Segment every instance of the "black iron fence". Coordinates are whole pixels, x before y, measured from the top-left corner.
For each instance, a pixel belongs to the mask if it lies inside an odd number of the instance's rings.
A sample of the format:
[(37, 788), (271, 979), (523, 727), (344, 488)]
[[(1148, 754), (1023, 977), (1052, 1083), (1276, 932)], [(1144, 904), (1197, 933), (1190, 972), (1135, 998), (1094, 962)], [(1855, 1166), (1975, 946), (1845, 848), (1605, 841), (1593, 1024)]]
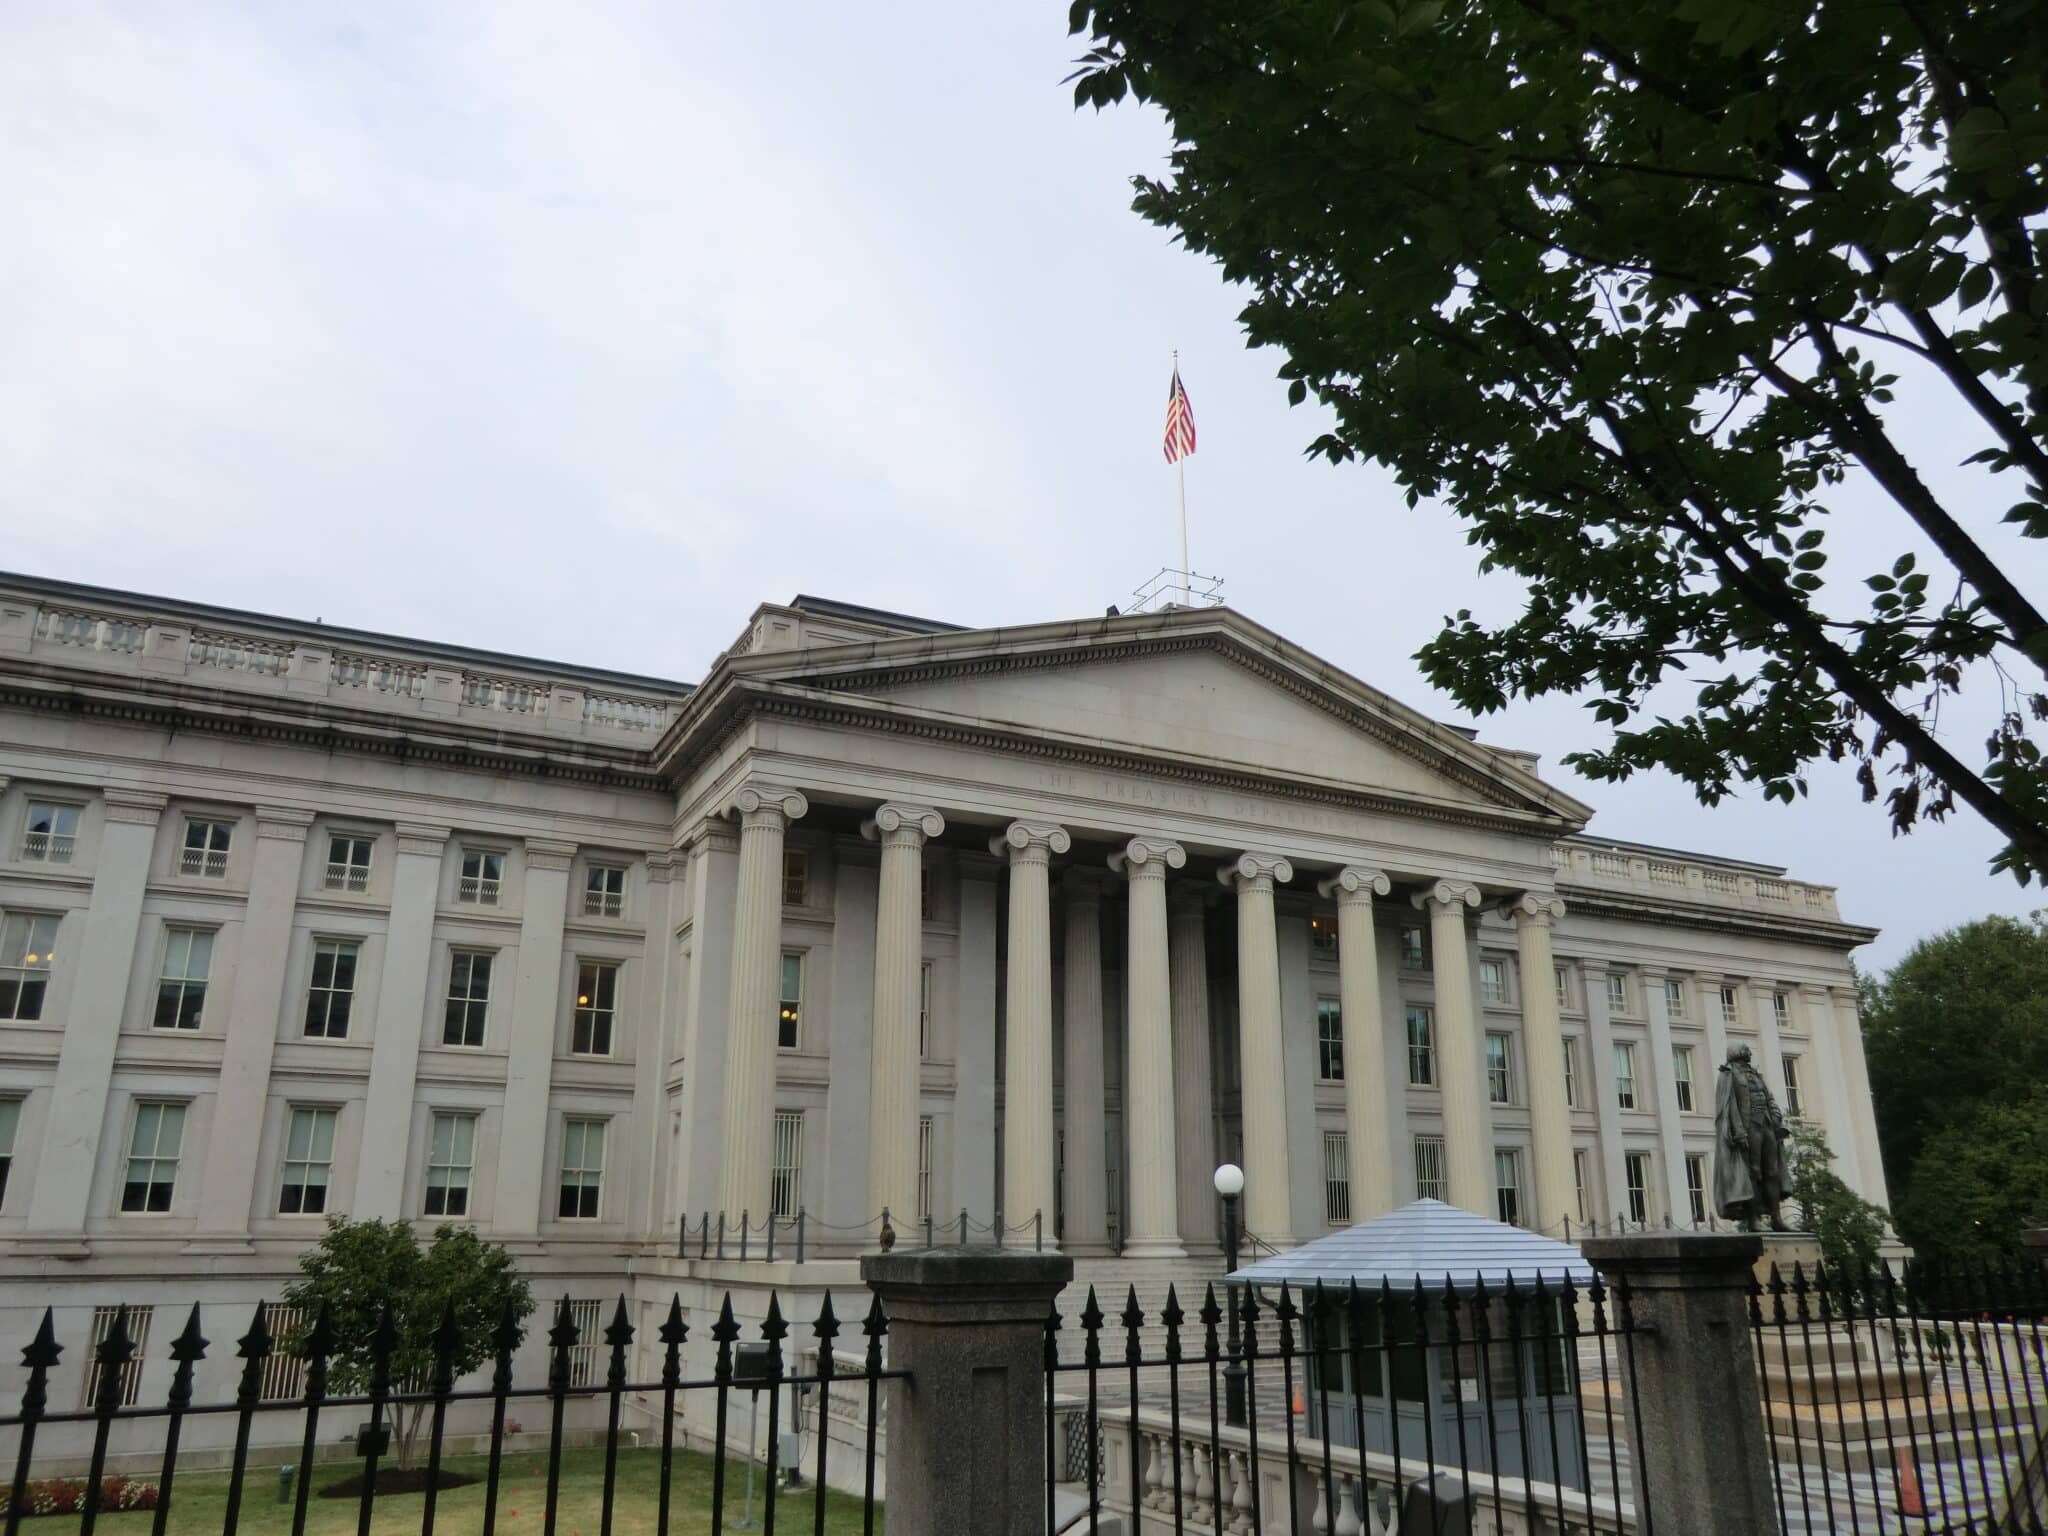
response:
[(1560, 1276), (1519, 1283), (1472, 1278), (1430, 1287), (1254, 1292), (1227, 1287), (1227, 1310), (1211, 1285), (1191, 1315), (1170, 1288), (1163, 1306), (1148, 1316), (1131, 1289), (1119, 1315), (1105, 1315), (1092, 1289), (1078, 1317), (1049, 1319), (1046, 1336), (1046, 1524), (1051, 1531), (1149, 1528), (1208, 1532), (1435, 1533), (1489, 1528), (1496, 1532), (1652, 1532), (1650, 1514), (1630, 1476), (1625, 1415), (1631, 1412), (1635, 1326), (1628, 1289)]
[[(290, 1531), (304, 1536), (317, 1461), (326, 1470), (322, 1431), (355, 1420), (354, 1453), (360, 1461), (358, 1531), (370, 1531), (395, 1436), (425, 1435), (424, 1470), (406, 1487), (421, 1494), (418, 1517), (422, 1536), (434, 1531), (452, 1413), (474, 1406), (488, 1411), (481, 1530), (491, 1534), (499, 1523), (509, 1441), (521, 1432), (509, 1409), (534, 1404), (547, 1416), (542, 1532), (557, 1529), (564, 1451), (577, 1437), (572, 1414), (603, 1414), (583, 1435), (603, 1457), (598, 1536), (613, 1530), (625, 1406), (647, 1400), (660, 1451), (654, 1490), (655, 1531), (665, 1536), (672, 1521), (718, 1532), (734, 1503), (732, 1399), (741, 1392), (765, 1401), (767, 1424), (760, 1515), (763, 1531), (773, 1533), (777, 1518), (825, 1532), (834, 1417), (854, 1422), (861, 1473), (849, 1480), (844, 1462), (836, 1469), (841, 1485), (856, 1479), (862, 1530), (876, 1529), (880, 1386), (894, 1374), (883, 1367), (887, 1320), (877, 1299), (859, 1323), (841, 1323), (827, 1294), (809, 1325), (815, 1355), (810, 1370), (790, 1369), (791, 1327), (774, 1295), (751, 1331), (735, 1318), (730, 1294), (705, 1331), (711, 1344), (709, 1374), (691, 1377), (683, 1365), (695, 1327), (676, 1298), (657, 1330), (659, 1375), (635, 1380), (629, 1367), (636, 1335), (623, 1295), (603, 1333), (603, 1379), (576, 1363), (591, 1346), (568, 1298), (553, 1311), (544, 1384), (515, 1385), (512, 1361), (525, 1329), (518, 1317), (504, 1315), (490, 1333), (488, 1383), (460, 1386), (455, 1367), (465, 1343), (451, 1311), (433, 1333), (431, 1362), (416, 1381), (397, 1375), (399, 1329), (388, 1307), (367, 1342), (367, 1384), (359, 1393), (328, 1391), (352, 1351), (323, 1311), (280, 1334), (269, 1322), (275, 1310), (261, 1303), (235, 1348), (242, 1365), (233, 1402), (194, 1402), (194, 1372), (211, 1347), (197, 1305), (168, 1352), (174, 1368), (166, 1401), (145, 1407), (133, 1401), (140, 1362), (125, 1308), (117, 1308), (90, 1348), (87, 1406), (77, 1411), (50, 1411), (50, 1377), (67, 1349), (48, 1310), (21, 1360), (27, 1375), (18, 1413), (0, 1417), (0, 1433), (17, 1439), (4, 1519), (5, 1536), (15, 1536), (25, 1517), (55, 1511), (79, 1514), (81, 1536), (90, 1536), (103, 1515), (150, 1509), (153, 1536), (164, 1536), (179, 1493), (181, 1445), (194, 1420), (226, 1419), (231, 1425), (222, 1531), (232, 1536), (253, 1510), (251, 1444), (297, 1443), (279, 1492), (291, 1486)], [(132, 1424), (159, 1428), (154, 1481), (107, 1472), (116, 1429)], [(672, 1497), (679, 1429), (710, 1455), (708, 1509), (679, 1507)], [(784, 1393), (808, 1399), (814, 1430), (811, 1468), (779, 1466)], [(39, 1477), (38, 1449), (64, 1429), (90, 1432), (84, 1479)], [(280, 1360), (293, 1360), (304, 1387), (286, 1402), (267, 1392)], [(849, 1368), (834, 1352), (841, 1332), (865, 1337), (864, 1352)], [(781, 1486), (790, 1470), (814, 1473), (807, 1490)], [(857, 1399), (842, 1416), (834, 1409), (834, 1393)], [(742, 1458), (754, 1456), (751, 1426)]]
[(1751, 1288), (1751, 1323), (1781, 1521), (1787, 1533), (1995, 1533), (1999, 1536), (2042, 1536), (2048, 1515), (2048, 1284), (2038, 1266), (1942, 1268), (1914, 1263), (1854, 1275), (1822, 1266), (1772, 1269)]

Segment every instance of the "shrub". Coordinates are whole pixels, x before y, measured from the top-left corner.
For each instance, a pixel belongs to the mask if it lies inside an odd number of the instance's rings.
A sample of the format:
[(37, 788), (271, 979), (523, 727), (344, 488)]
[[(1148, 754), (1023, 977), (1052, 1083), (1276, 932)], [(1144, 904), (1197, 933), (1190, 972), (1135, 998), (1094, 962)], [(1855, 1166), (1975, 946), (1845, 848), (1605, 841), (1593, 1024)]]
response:
[[(75, 1515), (83, 1512), (88, 1486), (84, 1478), (53, 1477), (30, 1482), (25, 1488), (24, 1517), (52, 1515)], [(104, 1511), (148, 1511), (156, 1508), (160, 1496), (157, 1484), (114, 1474), (102, 1478), (100, 1508)], [(9, 1508), (11, 1490), (0, 1485), (0, 1513)]]

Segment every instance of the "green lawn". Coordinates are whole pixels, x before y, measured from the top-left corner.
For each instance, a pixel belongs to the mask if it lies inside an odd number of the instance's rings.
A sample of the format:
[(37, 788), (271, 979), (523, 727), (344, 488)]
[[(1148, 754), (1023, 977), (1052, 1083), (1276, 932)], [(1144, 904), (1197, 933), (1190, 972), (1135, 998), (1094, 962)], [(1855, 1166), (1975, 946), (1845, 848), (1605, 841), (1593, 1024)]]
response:
[[(620, 1536), (656, 1536), (659, 1449), (622, 1449), (618, 1453), (613, 1529)], [(598, 1536), (602, 1503), (604, 1461), (601, 1449), (581, 1449), (563, 1453), (556, 1529), (565, 1536)], [(496, 1530), (537, 1536), (544, 1526), (546, 1455), (507, 1453), (503, 1460)], [(216, 1536), (223, 1526), (228, 1478), (220, 1473), (190, 1473), (176, 1477), (168, 1529), (180, 1536)], [(708, 1456), (678, 1452), (672, 1466), (670, 1529), (681, 1536), (709, 1532), (713, 1462)], [(287, 1536), (293, 1505), (276, 1503), (276, 1470), (265, 1466), (247, 1474), (238, 1529), (254, 1536)], [(361, 1464), (351, 1461), (316, 1468), (305, 1529), (314, 1536), (348, 1536), (356, 1530), (358, 1500), (319, 1498), (318, 1490), (355, 1474)], [(481, 1532), (485, 1489), (481, 1482), (438, 1493), (435, 1530), (457, 1536)], [(378, 1496), (373, 1530), (393, 1536), (420, 1531), (423, 1495)], [(777, 1531), (806, 1534), (814, 1529), (815, 1489), (809, 1486), (777, 1497)], [(828, 1491), (825, 1530), (837, 1536), (858, 1536), (863, 1527), (860, 1499)], [(743, 1511), (745, 1463), (728, 1463), (724, 1530), (735, 1530)], [(147, 1536), (153, 1516), (149, 1511), (101, 1516), (97, 1528), (114, 1536)], [(79, 1517), (52, 1517), (24, 1522), (27, 1536), (68, 1536), (79, 1528)], [(446, 1467), (482, 1477), (484, 1457), (450, 1457)], [(755, 1530), (762, 1515), (763, 1474), (756, 1467)], [(878, 1508), (875, 1529), (883, 1529)]]

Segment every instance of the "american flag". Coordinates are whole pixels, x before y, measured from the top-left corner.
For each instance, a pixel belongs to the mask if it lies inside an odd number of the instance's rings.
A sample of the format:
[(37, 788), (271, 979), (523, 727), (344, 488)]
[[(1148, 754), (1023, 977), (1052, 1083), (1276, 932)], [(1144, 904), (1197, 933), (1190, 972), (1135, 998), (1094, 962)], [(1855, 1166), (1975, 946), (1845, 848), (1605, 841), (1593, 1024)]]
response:
[(1164, 438), (1164, 453), (1167, 463), (1174, 463), (1194, 452), (1196, 448), (1196, 432), (1189, 399), (1175, 365), (1172, 377)]

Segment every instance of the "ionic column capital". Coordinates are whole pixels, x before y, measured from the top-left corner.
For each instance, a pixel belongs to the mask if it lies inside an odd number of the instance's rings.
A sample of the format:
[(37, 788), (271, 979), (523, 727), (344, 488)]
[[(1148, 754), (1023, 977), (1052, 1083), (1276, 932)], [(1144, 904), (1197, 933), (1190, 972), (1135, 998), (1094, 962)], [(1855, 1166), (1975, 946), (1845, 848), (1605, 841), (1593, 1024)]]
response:
[(1453, 911), (1463, 908), (1476, 908), (1480, 903), (1480, 893), (1477, 885), (1453, 879), (1442, 879), (1412, 896), (1411, 901), (1416, 908), (1428, 911)]
[(1518, 927), (1528, 925), (1549, 927), (1565, 915), (1565, 904), (1552, 893), (1530, 891), (1501, 902), (1498, 909), (1501, 916), (1513, 918)]
[(1056, 825), (1029, 823), (1021, 820), (1012, 823), (989, 842), (990, 853), (1007, 857), (1012, 864), (1028, 863), (1047, 864), (1053, 854), (1065, 854), (1071, 847), (1071, 838), (1065, 829)]
[(933, 808), (891, 802), (884, 804), (862, 823), (862, 835), (880, 842), (885, 846), (922, 847), (925, 842), (940, 835), (946, 826), (943, 816)]
[(1180, 844), (1169, 840), (1134, 837), (1121, 849), (1109, 856), (1108, 863), (1111, 869), (1130, 878), (1154, 878), (1163, 880), (1168, 870), (1183, 868), (1186, 863), (1186, 851)]
[(1379, 869), (1363, 866), (1346, 866), (1335, 874), (1318, 881), (1316, 889), (1325, 898), (1335, 896), (1339, 904), (1362, 903), (1369, 905), (1375, 897), (1387, 895), (1391, 887), (1389, 877)]
[(1235, 889), (1270, 890), (1275, 883), (1287, 883), (1293, 879), (1293, 867), (1285, 857), (1245, 851), (1217, 871), (1217, 878), (1224, 886)]
[(808, 810), (808, 800), (800, 791), (761, 784), (749, 784), (740, 788), (733, 797), (728, 810), (739, 813), (742, 828), (768, 827), (779, 828), (805, 815)]

